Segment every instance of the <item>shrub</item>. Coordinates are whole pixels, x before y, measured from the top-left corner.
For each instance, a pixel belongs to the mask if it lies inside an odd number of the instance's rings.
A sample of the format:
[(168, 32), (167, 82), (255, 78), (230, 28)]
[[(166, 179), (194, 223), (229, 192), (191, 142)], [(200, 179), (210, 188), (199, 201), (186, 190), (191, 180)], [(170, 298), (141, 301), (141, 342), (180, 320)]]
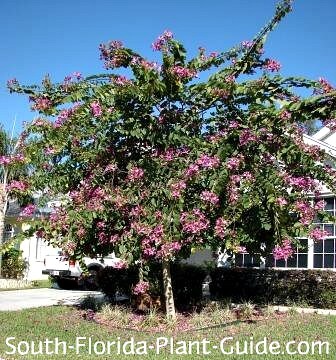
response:
[(126, 296), (131, 297), (132, 291), (133, 286), (138, 282), (138, 270), (134, 267), (130, 267), (126, 269), (118, 269), (111, 267), (106, 267), (98, 272), (98, 284), (104, 294), (110, 298), (110, 300), (115, 301), (115, 297), (116, 293), (122, 294)]
[[(202, 300), (202, 285), (207, 273), (206, 268), (180, 263), (174, 263), (171, 267), (171, 273), (176, 307), (180, 309), (187, 309), (197, 305)], [(106, 267), (99, 272), (98, 279), (98, 283), (104, 294), (108, 296), (111, 300), (115, 300), (115, 296), (116, 292), (123, 294), (129, 297), (132, 297), (132, 288), (139, 280), (137, 267), (131, 267), (127, 269), (116, 269), (112, 267)], [(150, 284), (150, 294), (154, 296), (159, 296), (163, 294), (162, 275), (162, 269), (160, 264), (155, 263), (150, 266), (146, 277)]]
[(213, 298), (219, 299), (230, 298), (234, 301), (251, 301), (254, 303), (265, 305), (270, 304), (282, 305), (301, 304), (306, 304), (310, 306), (322, 308), (336, 308), (336, 273), (331, 271), (307, 270), (285, 270), (263, 269), (253, 269), (235, 268), (231, 269), (219, 268), (215, 268), (211, 273), (210, 293)]
[(3, 277), (10, 278), (21, 278), (24, 276), (24, 272), (27, 267), (27, 263), (25, 261), (22, 257), (22, 251), (19, 250), (14, 248), (11, 248), (2, 255), (2, 273)]

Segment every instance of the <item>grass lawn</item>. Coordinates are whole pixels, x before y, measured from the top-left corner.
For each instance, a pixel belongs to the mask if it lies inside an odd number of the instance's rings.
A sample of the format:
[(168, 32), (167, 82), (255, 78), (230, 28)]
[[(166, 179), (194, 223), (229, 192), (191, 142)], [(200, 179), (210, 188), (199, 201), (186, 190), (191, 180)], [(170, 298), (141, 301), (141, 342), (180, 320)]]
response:
[[(51, 355), (6, 355), (5, 352), (12, 349), (5, 342), (7, 337), (16, 337), (11, 343), (17, 348), (20, 341), (34, 341), (37, 345), (39, 340), (43, 341), (47, 338), (54, 339), (58, 337), (60, 341), (66, 341), (68, 346), (76, 343), (76, 337), (92, 337), (92, 343), (99, 341), (116, 341), (119, 337), (122, 344), (132, 337), (137, 341), (147, 341), (148, 345), (156, 343), (158, 338), (164, 336), (171, 337), (175, 340), (174, 353), (182, 345), (177, 341), (200, 341), (205, 338), (211, 342), (211, 354), (205, 355), (197, 355), (195, 346), (191, 355), (170, 354), (169, 348), (161, 349), (160, 354), (156, 355), (155, 350), (148, 350), (148, 355), (135, 355), (135, 358), (156, 359), (199, 359), (203, 358), (214, 359), (242, 359), (246, 360), (263, 359), (335, 359), (336, 341), (336, 317), (328, 317), (316, 315), (284, 314), (279, 315), (270, 314), (254, 322), (231, 321), (211, 327), (185, 332), (147, 333), (113, 328), (83, 319), (81, 311), (73, 308), (61, 306), (26, 310), (16, 312), (0, 312), (1, 335), (0, 340), (0, 359), (77, 359), (129, 359), (132, 355), (117, 355), (116, 347), (112, 347), (111, 355), (88, 355), (88, 346), (77, 356), (75, 350), (68, 349), (67, 354)], [(328, 341), (330, 345), (330, 355), (243, 355), (223, 355), (219, 349), (212, 349), (213, 345), (219, 344), (221, 338), (232, 336), (236, 340), (242, 342), (253, 337), (255, 343), (267, 336), (268, 341), (276, 340), (282, 343), (288, 341), (306, 341), (310, 342), (316, 340)], [(224, 349), (229, 352), (231, 342)], [(21, 348), (25, 352), (26, 345)]]

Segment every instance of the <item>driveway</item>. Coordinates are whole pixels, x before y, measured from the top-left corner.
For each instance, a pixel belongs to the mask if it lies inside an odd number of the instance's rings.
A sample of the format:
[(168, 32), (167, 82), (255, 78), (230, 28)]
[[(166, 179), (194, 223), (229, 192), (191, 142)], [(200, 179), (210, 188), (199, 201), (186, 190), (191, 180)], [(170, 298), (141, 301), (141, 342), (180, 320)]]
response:
[(96, 297), (98, 299), (103, 299), (104, 295), (100, 292), (96, 291), (65, 290), (46, 288), (42, 288), (40, 289), (14, 290), (12, 291), (0, 291), (0, 311), (10, 311), (48, 306), (59, 305), (76, 305), (84, 298), (89, 295)]

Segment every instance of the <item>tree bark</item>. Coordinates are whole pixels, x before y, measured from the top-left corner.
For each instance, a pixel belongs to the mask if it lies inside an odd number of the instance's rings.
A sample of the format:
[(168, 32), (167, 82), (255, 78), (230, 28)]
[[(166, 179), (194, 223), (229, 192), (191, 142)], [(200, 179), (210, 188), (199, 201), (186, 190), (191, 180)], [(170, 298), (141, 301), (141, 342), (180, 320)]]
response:
[(172, 285), (172, 282), (170, 268), (170, 262), (166, 260), (163, 260), (162, 268), (163, 270), (163, 281), (164, 291), (165, 301), (166, 311), (166, 315), (169, 320), (175, 320), (176, 316), (174, 300)]

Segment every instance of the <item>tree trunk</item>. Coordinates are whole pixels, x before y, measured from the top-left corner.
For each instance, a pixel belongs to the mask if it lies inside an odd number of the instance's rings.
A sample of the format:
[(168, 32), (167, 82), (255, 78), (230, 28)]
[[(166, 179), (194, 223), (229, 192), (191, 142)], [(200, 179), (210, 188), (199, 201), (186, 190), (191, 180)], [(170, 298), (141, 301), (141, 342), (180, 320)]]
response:
[(169, 320), (175, 320), (176, 316), (174, 300), (172, 285), (171, 275), (170, 270), (170, 262), (166, 260), (163, 260), (162, 268), (163, 270), (163, 279), (164, 291), (165, 301), (166, 311), (166, 315)]

